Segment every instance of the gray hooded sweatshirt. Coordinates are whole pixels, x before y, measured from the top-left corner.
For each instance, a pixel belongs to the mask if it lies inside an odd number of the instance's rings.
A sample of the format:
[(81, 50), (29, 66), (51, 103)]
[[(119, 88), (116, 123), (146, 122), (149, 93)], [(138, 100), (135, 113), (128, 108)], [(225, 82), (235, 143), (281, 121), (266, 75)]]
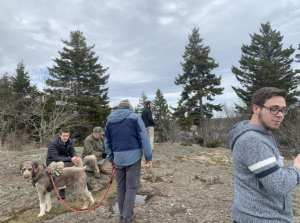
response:
[(232, 215), (234, 220), (239, 223), (263, 223), (294, 222), (292, 206), (291, 191), (299, 184), (300, 178), (300, 170), (295, 166), (291, 166), (285, 169), (284, 168), (283, 160), (277, 147), (273, 134), (268, 131), (264, 128), (260, 126), (252, 124), (248, 121), (243, 121), (236, 124), (231, 132), (227, 136), (233, 155), (234, 185), (234, 199), (232, 207)]

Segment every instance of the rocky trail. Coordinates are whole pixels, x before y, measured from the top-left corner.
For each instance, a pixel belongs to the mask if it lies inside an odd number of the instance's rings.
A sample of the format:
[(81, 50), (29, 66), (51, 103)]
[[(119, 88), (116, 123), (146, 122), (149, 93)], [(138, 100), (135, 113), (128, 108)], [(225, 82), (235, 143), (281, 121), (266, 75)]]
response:
[[(135, 204), (135, 217), (142, 223), (185, 222), (233, 222), (231, 215), (231, 206), (233, 199), (233, 176), (231, 152), (227, 149), (221, 148), (204, 148), (197, 146), (185, 146), (166, 144), (156, 144), (155, 150), (153, 154), (153, 168), (148, 169), (144, 161), (142, 162), (141, 184)], [(23, 179), (18, 166), (24, 161), (31, 160), (36, 160), (40, 163), (45, 163), (46, 155), (46, 149), (22, 152), (0, 152), (0, 222), (56, 222), (101, 222), (105, 223), (118, 222), (119, 213), (116, 203), (116, 182), (114, 181), (104, 201), (99, 207), (92, 211), (84, 214), (72, 212), (65, 207), (57, 198), (55, 191), (51, 192), (53, 207), (51, 211), (41, 218), (37, 217), (39, 210), (38, 193), (31, 183)], [(97, 203), (101, 200), (109, 183), (109, 175), (102, 174), (100, 179), (95, 179), (91, 173), (86, 172), (91, 184), (94, 188), (92, 192)], [(76, 194), (73, 186), (67, 186), (65, 202), (72, 208), (79, 210), (83, 203), (83, 199)], [(293, 190), (293, 201), (294, 213), (296, 222), (300, 222), (300, 186)], [(76, 147), (77, 154), (81, 154), (82, 148)], [(287, 161), (286, 165), (290, 165), (291, 161)]]

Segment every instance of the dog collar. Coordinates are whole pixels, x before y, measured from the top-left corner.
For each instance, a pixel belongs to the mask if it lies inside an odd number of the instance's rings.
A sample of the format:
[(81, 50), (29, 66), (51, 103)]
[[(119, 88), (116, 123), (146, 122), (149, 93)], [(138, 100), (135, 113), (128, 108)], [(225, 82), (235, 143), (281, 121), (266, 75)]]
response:
[(33, 177), (38, 173), (39, 169), (39, 166), (36, 172), (33, 176)]

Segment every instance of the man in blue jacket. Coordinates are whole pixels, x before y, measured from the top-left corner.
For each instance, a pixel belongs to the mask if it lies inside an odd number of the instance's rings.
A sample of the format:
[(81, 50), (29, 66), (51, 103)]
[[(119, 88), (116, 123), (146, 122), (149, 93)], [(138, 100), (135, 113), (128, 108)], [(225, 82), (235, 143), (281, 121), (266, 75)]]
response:
[(235, 222), (240, 223), (248, 222), (263, 223), (275, 223), (284, 222), (289, 223), (294, 222), (291, 192), (300, 182), (300, 155), (295, 159), (293, 165), (285, 169), (283, 159), (278, 149), (273, 134), (270, 132), (278, 129), (284, 117), (288, 112), (285, 99), (286, 95), (286, 91), (271, 87), (266, 87), (260, 89), (254, 93), (252, 100), (252, 117), (250, 121), (243, 121), (235, 125), (233, 129), (228, 136), (230, 147), (233, 152), (234, 186), (234, 199), (232, 207), (232, 215)]
[(117, 198), (120, 214), (119, 218), (121, 222), (130, 223), (134, 218), (134, 206), (136, 194), (140, 186), (141, 168), (141, 160), (144, 152), (144, 155), (149, 169), (152, 165), (152, 152), (147, 132), (141, 117), (132, 111), (132, 106), (128, 100), (122, 100), (119, 104), (118, 109), (113, 112), (112, 114), (107, 117), (107, 122), (105, 130), (105, 149), (107, 154), (107, 158), (110, 163), (112, 168), (115, 168), (117, 184)]

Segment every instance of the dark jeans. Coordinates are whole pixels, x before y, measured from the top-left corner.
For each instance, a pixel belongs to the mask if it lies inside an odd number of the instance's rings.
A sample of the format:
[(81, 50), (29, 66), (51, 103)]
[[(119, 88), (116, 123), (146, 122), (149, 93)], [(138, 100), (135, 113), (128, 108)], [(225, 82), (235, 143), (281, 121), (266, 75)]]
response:
[(139, 161), (129, 166), (119, 166), (115, 164), (116, 177), (117, 183), (117, 200), (119, 208), (120, 214), (119, 219), (122, 220), (127, 223), (132, 221), (131, 220), (134, 216), (134, 208), (135, 198), (140, 185), (141, 169), (141, 158)]
[(235, 220), (234, 223), (237, 223)]

